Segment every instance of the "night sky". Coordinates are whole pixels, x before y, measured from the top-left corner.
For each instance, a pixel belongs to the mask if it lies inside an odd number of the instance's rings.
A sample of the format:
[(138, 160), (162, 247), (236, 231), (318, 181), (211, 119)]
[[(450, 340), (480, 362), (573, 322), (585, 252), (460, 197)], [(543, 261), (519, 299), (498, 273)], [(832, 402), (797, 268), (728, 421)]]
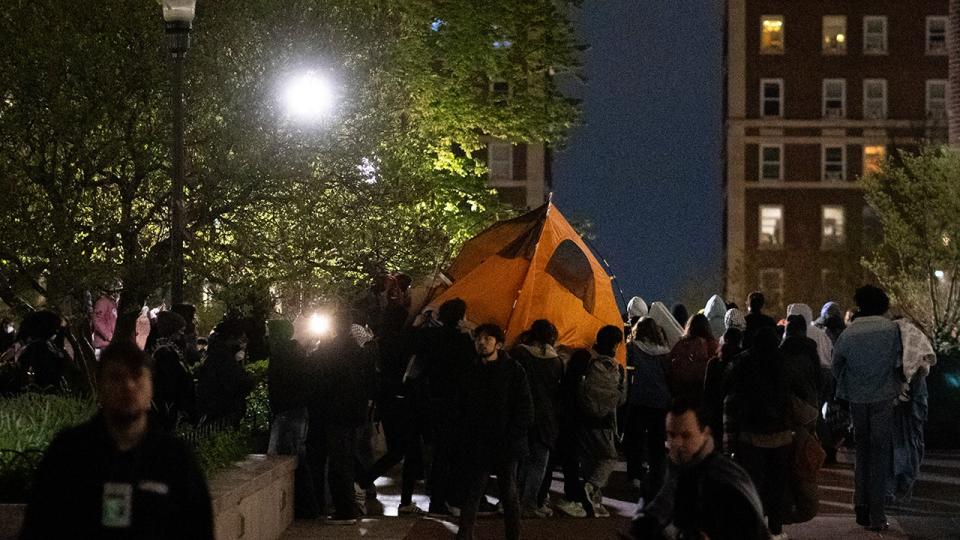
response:
[(591, 47), (582, 55), (586, 84), (564, 84), (567, 93), (583, 100), (582, 124), (572, 132), (568, 143), (553, 154), (554, 202), (571, 221), (588, 220), (593, 223), (593, 247), (609, 262), (627, 298), (636, 295), (670, 304), (692, 296), (704, 303), (711, 292), (722, 292), (722, 183), (723, 111), (722, 107), (723, 3), (711, 1), (681, 2), (674, 0), (587, 0), (574, 15), (580, 39)]

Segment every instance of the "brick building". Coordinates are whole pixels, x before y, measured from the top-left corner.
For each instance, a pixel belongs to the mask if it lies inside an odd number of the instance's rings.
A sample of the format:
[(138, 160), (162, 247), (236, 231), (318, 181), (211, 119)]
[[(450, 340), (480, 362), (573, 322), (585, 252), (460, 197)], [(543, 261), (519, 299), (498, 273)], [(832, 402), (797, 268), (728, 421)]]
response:
[(489, 170), (488, 177), (488, 185), (495, 188), (501, 200), (519, 209), (530, 209), (538, 207), (547, 201), (551, 184), (549, 151), (545, 143), (513, 143), (506, 141), (492, 140), (487, 143), (486, 159)]
[(948, 101), (947, 20), (948, 0), (850, 2), (842, 0), (795, 2), (783, 0), (727, 0), (726, 47), (725, 266), (727, 299), (743, 304), (749, 290), (764, 289), (771, 309), (779, 313), (787, 302), (806, 302), (815, 308), (831, 298), (849, 306), (852, 290), (866, 278), (859, 262), (878, 227), (863, 199), (860, 178), (886, 156), (901, 149), (914, 150), (925, 141), (942, 141), (946, 137)]

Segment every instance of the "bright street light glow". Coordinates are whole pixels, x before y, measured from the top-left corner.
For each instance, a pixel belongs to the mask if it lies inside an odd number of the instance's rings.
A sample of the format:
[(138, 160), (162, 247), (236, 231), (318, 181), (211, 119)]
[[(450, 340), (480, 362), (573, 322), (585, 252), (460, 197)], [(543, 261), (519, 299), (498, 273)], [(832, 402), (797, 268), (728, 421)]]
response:
[(945, 272), (941, 270), (936, 270), (934, 273), (935, 277), (940, 280), (943, 280), (945, 276)]
[(332, 323), (330, 316), (322, 313), (315, 313), (309, 318), (308, 327), (312, 334), (319, 336), (327, 334), (331, 331)]
[(289, 81), (284, 91), (284, 102), (288, 116), (299, 121), (314, 121), (324, 117), (332, 111), (335, 97), (333, 87), (328, 79), (312, 71), (309, 71), (296, 76)]

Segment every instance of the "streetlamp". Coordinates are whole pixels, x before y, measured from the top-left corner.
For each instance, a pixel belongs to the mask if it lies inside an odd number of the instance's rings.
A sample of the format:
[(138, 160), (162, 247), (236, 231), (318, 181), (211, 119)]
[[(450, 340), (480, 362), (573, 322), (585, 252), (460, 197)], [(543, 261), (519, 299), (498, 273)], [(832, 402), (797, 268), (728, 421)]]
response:
[(295, 122), (302, 123), (307, 123), (319, 121), (331, 114), (336, 97), (334, 88), (329, 79), (322, 74), (315, 71), (310, 70), (295, 75), (288, 80), (283, 91), (283, 100), (288, 118)]
[(173, 131), (172, 142), (172, 154), (173, 170), (171, 204), (171, 265), (172, 269), (171, 290), (171, 301), (174, 305), (183, 303), (184, 261), (183, 255), (184, 233), (183, 209), (185, 168), (184, 161), (184, 117), (183, 94), (183, 61), (190, 44), (190, 32), (195, 14), (196, 0), (163, 0), (162, 9), (165, 22), (165, 31), (173, 65), (172, 76)]

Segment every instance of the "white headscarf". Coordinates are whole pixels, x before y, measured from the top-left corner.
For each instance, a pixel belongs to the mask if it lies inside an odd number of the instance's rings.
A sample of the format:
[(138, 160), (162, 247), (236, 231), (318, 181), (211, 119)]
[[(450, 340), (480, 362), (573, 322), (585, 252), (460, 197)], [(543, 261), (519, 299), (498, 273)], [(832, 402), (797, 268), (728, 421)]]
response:
[(667, 345), (672, 349), (675, 344), (679, 341), (683, 334), (683, 330), (671, 313), (662, 302), (656, 301), (650, 307), (648, 316), (654, 319), (664, 332), (667, 341)]
[(645, 301), (640, 296), (635, 296), (627, 303), (627, 313), (629, 319), (645, 317), (648, 313), (649, 309)]
[(709, 299), (704, 308), (703, 312), (710, 324), (711, 330), (715, 338), (719, 339), (722, 335), (724, 331), (724, 318), (726, 311), (726, 304), (724, 300), (721, 296), (715, 294)]

